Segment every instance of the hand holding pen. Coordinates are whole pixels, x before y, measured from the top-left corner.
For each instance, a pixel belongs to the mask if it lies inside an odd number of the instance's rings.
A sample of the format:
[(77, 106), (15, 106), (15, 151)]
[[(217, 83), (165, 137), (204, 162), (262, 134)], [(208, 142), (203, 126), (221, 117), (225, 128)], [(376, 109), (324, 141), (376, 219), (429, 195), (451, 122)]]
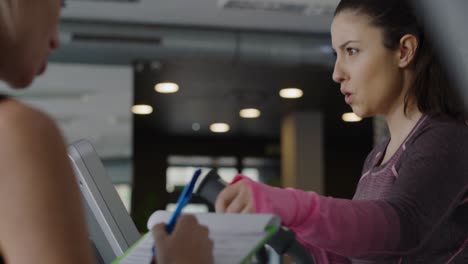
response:
[[(213, 263), (213, 258), (212, 254), (213, 248), (213, 244), (208, 235), (208, 229), (204, 226), (200, 225), (194, 216), (188, 215), (181, 215), (182, 210), (189, 202), (196, 182), (202, 171), (198, 169), (194, 174), (189, 184), (186, 185), (178, 200), (176, 209), (173, 214), (167, 225), (165, 224), (158, 224), (153, 229), (153, 233), (155, 244), (155, 249), (152, 255), (157, 255), (158, 263)], [(152, 258), (156, 261), (156, 257)]]
[(200, 225), (197, 220), (193, 215), (181, 215), (171, 235), (167, 233), (165, 224), (158, 224), (153, 229), (153, 234), (157, 256), (157, 263), (160, 264), (173, 263), (208, 264), (213, 263), (213, 242), (209, 239), (209, 235), (207, 227)]

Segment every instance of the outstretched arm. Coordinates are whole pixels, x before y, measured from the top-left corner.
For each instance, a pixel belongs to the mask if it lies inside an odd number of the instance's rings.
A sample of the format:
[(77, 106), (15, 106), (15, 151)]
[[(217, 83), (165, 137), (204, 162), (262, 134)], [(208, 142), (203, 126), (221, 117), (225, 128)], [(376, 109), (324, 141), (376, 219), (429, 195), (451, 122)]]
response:
[[(284, 225), (295, 231), (300, 241), (307, 246), (314, 247), (343, 256), (352, 257), (398, 256), (411, 254), (425, 246), (427, 241), (434, 238), (434, 231), (460, 204), (468, 191), (467, 163), (462, 161), (468, 156), (468, 130), (441, 125), (430, 129), (423, 130), (402, 157), (402, 163), (398, 170), (398, 177), (386, 200), (348, 200), (321, 196), (314, 192), (275, 188), (254, 182), (246, 178), (238, 177), (235, 183), (220, 194), (221, 198), (217, 202), (217, 211), (240, 212), (244, 209), (250, 212), (265, 213), (273, 213), (281, 217)], [(467, 236), (460, 238), (461, 245)], [(241, 188), (243, 191), (234, 191)]]

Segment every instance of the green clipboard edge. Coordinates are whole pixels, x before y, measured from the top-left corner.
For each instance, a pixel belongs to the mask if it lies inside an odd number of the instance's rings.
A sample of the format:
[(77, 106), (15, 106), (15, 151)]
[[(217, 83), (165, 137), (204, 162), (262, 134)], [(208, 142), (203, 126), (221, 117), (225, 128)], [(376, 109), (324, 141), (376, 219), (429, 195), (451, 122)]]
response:
[(122, 255), (112, 262), (112, 264), (118, 264), (133, 251), (133, 249), (137, 247), (150, 233), (151, 232), (148, 232), (144, 235), (128, 249), (125, 251), (123, 255)]
[[(247, 264), (248, 262), (255, 253), (279, 230), (279, 226), (272, 226), (270, 225), (265, 228), (265, 230), (267, 233), (265, 237), (260, 241), (254, 249), (250, 251), (250, 253), (241, 260), (240, 264)], [(141, 241), (145, 239), (150, 233), (151, 232), (149, 232), (144, 235), (128, 249), (125, 252), (125, 253), (111, 263), (114, 264), (118, 264), (133, 251), (133, 249), (139, 245)]]
[(239, 263), (241, 264), (247, 264), (248, 262), (251, 258), (267, 241), (279, 230), (279, 226), (275, 226), (269, 225), (265, 228), (265, 230), (267, 233), (266, 235), (248, 255)]

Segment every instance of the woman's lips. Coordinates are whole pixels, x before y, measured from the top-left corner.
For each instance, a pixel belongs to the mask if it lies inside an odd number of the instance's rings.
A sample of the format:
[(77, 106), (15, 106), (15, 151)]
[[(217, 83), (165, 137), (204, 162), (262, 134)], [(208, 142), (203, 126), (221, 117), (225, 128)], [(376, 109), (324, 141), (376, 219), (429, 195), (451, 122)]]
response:
[(348, 89), (343, 86), (340, 88), (340, 92), (345, 96), (345, 100), (346, 104), (350, 105), (352, 103), (353, 99), (353, 94), (347, 90)]

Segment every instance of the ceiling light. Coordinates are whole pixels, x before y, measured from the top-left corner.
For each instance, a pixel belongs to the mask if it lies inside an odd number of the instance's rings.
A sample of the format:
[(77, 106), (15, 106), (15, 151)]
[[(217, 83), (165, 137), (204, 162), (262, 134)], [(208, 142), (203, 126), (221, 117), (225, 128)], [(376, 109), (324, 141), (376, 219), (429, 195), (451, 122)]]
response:
[(293, 99), (302, 97), (303, 96), (303, 92), (301, 89), (295, 88), (284, 88), (286, 89), (282, 89), (279, 93), (279, 95), (283, 98)]
[(362, 120), (362, 118), (358, 116), (354, 113), (350, 112), (351, 113), (346, 113), (342, 115), (342, 120), (346, 122), (358, 122)]
[(242, 109), (239, 113), (242, 118), (258, 118), (261, 114), (261, 113), (258, 109), (252, 108), (248, 108), (246, 109)]
[(152, 113), (153, 112), (153, 108), (151, 106), (147, 105), (146, 105), (140, 104), (142, 105), (133, 105), (131, 109), (132, 113), (139, 115), (147, 115)]
[(179, 90), (179, 86), (175, 83), (165, 82), (167, 83), (159, 83), (155, 85), (155, 91), (159, 92), (160, 93), (175, 93)]
[(192, 126), (192, 130), (195, 131), (199, 131), (200, 129), (200, 124), (198, 123), (193, 123)]
[(230, 126), (228, 124), (224, 123), (215, 123), (210, 125), (210, 130), (215, 133), (225, 133), (229, 131), (230, 130)]

